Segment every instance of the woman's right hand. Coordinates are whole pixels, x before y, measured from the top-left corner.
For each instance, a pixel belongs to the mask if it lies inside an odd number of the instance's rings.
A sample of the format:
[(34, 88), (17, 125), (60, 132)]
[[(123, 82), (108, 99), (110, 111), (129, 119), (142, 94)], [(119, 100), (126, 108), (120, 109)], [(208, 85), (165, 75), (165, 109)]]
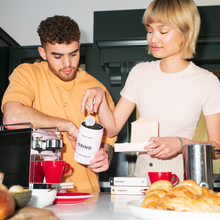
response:
[(88, 113), (93, 114), (95, 112), (96, 114), (100, 105), (103, 100), (104, 94), (104, 90), (100, 87), (92, 87), (94, 88), (87, 89), (84, 93), (83, 97), (81, 101), (81, 113), (83, 113), (85, 109), (86, 109)]

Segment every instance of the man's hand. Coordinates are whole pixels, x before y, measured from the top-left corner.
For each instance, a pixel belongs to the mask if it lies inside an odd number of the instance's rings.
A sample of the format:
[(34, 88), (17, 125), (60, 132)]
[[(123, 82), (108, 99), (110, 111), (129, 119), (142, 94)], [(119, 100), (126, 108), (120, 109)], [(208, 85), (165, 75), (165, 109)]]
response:
[(73, 126), (71, 126), (67, 132), (67, 136), (70, 141), (73, 148), (75, 150), (77, 138), (79, 130), (74, 124)]
[(110, 164), (113, 156), (113, 147), (110, 145), (106, 143), (103, 143), (99, 151), (95, 154), (95, 158), (94, 158), (89, 162), (92, 164), (87, 167), (92, 170), (92, 171), (97, 173), (102, 172), (108, 170)]

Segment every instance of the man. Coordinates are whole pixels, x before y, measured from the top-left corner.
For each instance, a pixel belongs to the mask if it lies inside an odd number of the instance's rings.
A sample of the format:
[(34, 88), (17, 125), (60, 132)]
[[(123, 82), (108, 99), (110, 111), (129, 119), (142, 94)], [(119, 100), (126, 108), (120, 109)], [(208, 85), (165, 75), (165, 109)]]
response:
[[(5, 93), (2, 101), (3, 121), (4, 124), (12, 124), (24, 122), (30, 122), (34, 128), (57, 127), (59, 131), (63, 132), (63, 139), (65, 146), (62, 150), (62, 159), (71, 164), (72, 170), (71, 174), (66, 174), (61, 181), (74, 182), (74, 187), (73, 191), (90, 192), (96, 192), (100, 191), (99, 184), (98, 173), (107, 170), (111, 161), (113, 152), (112, 147), (117, 138), (108, 138), (104, 133), (101, 147), (89, 166), (85, 166), (76, 162), (73, 157), (79, 127), (81, 123), (90, 114), (86, 113), (81, 113), (81, 100), (86, 89), (95, 86), (100, 86), (104, 89), (110, 108), (114, 109), (114, 104), (109, 93), (101, 83), (78, 67), (80, 56), (80, 31), (76, 22), (69, 17), (63, 16), (55, 16), (48, 18), (40, 23), (38, 30), (42, 46), (38, 48), (40, 56), (45, 60), (39, 63), (29, 64), (21, 64), (15, 69), (9, 78), (10, 83)], [(97, 122), (99, 118), (93, 114)]]

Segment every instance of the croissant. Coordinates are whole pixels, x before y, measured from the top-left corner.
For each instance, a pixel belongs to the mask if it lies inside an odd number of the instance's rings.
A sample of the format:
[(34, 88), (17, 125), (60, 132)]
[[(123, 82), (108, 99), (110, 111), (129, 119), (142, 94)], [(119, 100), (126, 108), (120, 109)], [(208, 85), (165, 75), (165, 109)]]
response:
[(165, 180), (161, 180), (161, 181), (154, 182), (148, 189), (146, 192), (144, 201), (142, 203), (142, 207), (147, 208), (155, 209), (156, 207), (156, 205), (159, 199), (165, 196), (169, 190), (173, 188), (171, 182)]
[(167, 204), (167, 208), (168, 210), (181, 211), (200, 212), (220, 212), (219, 199), (220, 198), (217, 199), (218, 196), (216, 196), (206, 193), (208, 194), (202, 195), (198, 195), (191, 197), (177, 197), (170, 200)]
[(195, 195), (201, 195), (202, 193), (202, 188), (193, 180), (188, 180), (181, 182), (181, 183), (174, 187), (169, 191), (168, 191), (166, 195), (160, 199), (156, 205), (157, 210), (158, 209), (165, 210), (167, 209), (167, 205), (169, 201), (173, 198), (178, 197), (187, 197)]
[(180, 183), (174, 187), (172, 185), (169, 181), (160, 180), (152, 184), (147, 191), (143, 202), (142, 203), (142, 207), (147, 208), (178, 211), (191, 212), (220, 212), (220, 193), (217, 193), (212, 190), (210, 190), (205, 187), (201, 187), (193, 180), (186, 180)]
[(161, 180), (157, 181), (152, 184), (151, 185), (146, 192), (145, 196), (146, 196), (152, 191), (158, 189), (163, 189), (167, 191), (168, 191), (173, 188), (173, 186), (171, 182), (166, 180)]
[(151, 191), (146, 197), (145, 195), (145, 198), (143, 202), (142, 203), (142, 207), (147, 208), (155, 209), (156, 207), (156, 203), (157, 205), (158, 200), (166, 195), (167, 191), (162, 189), (158, 189), (158, 190)]

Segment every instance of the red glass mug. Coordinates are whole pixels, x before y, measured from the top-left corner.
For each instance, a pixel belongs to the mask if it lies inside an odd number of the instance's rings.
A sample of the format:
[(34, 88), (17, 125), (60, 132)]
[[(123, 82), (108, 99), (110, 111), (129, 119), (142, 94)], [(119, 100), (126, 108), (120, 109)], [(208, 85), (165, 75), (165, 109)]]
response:
[[(44, 178), (44, 173), (42, 165), (42, 161), (35, 161), (34, 174), (34, 183), (42, 183)], [(30, 174), (30, 181), (32, 184), (33, 180), (33, 161), (31, 161)]]
[[(70, 171), (71, 167), (71, 165), (65, 161), (42, 161), (43, 169), (46, 180), (46, 183), (60, 183), (63, 175)], [(67, 167), (66, 171), (65, 172), (66, 165)]]
[[(148, 174), (151, 184), (159, 180), (166, 180), (170, 181), (173, 185), (177, 183), (178, 179), (178, 178), (176, 174), (172, 174), (171, 172), (148, 172)], [(171, 182), (172, 177), (174, 177), (174, 180)]]

